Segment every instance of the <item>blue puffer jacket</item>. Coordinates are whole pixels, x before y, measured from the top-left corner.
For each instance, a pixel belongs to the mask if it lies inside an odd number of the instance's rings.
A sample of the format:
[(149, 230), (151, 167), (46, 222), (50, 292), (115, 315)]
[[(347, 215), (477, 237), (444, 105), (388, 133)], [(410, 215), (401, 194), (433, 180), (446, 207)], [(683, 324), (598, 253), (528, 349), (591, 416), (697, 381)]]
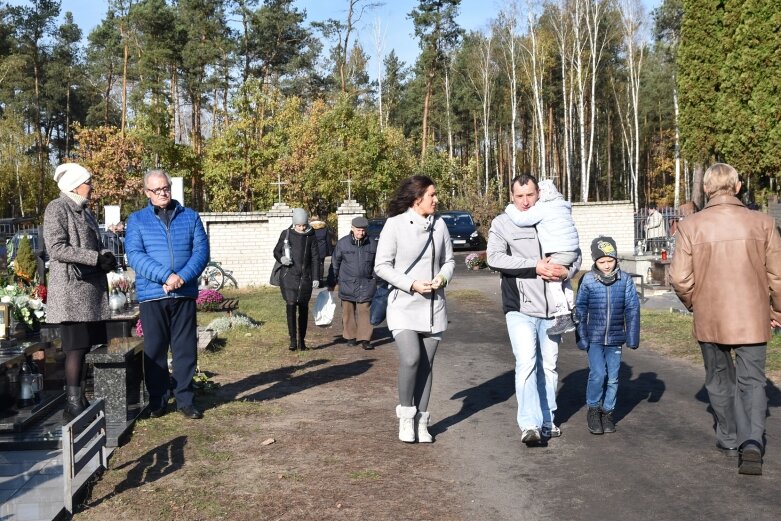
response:
[(585, 274), (581, 280), (576, 301), (576, 311), (580, 321), (577, 327), (578, 337), (578, 348), (586, 350), (590, 343), (599, 343), (603, 345), (616, 346), (624, 344), (633, 349), (639, 347), (640, 317), (640, 305), (635, 286), (631, 278), (619, 270), (616, 281), (610, 285), (606, 285), (599, 280), (593, 271)]
[[(175, 209), (167, 228), (155, 212), (151, 203), (144, 209), (134, 212), (127, 220), (125, 247), (129, 263), (136, 273), (136, 290), (140, 302), (170, 297), (197, 298), (199, 277), (206, 265), (210, 256), (208, 239), (198, 213), (175, 202)], [(186, 282), (183, 286), (176, 291), (166, 294), (162, 286), (174, 272)]]

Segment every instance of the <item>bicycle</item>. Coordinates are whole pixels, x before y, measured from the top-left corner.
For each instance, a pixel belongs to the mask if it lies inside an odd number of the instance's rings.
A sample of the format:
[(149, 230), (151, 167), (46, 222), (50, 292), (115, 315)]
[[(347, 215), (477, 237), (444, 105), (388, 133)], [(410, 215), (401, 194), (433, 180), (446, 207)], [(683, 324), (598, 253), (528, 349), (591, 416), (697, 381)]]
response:
[(222, 267), (220, 262), (216, 261), (209, 261), (201, 276), (202, 285), (213, 290), (219, 290), (226, 286), (226, 282), (230, 286), (237, 287), (237, 281), (232, 275), (232, 271), (227, 271)]

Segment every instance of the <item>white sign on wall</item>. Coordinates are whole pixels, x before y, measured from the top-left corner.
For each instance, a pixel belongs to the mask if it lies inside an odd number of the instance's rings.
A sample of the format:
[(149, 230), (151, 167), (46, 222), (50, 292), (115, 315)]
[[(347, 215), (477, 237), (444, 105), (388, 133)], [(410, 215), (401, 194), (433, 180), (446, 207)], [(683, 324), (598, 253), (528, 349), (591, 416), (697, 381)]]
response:
[(106, 228), (113, 225), (120, 223), (120, 205), (105, 205), (104, 208), (104, 223)]
[(183, 177), (171, 177), (172, 185), (172, 190), (171, 194), (173, 199), (177, 201), (184, 206), (185, 204), (184, 200), (183, 181)]

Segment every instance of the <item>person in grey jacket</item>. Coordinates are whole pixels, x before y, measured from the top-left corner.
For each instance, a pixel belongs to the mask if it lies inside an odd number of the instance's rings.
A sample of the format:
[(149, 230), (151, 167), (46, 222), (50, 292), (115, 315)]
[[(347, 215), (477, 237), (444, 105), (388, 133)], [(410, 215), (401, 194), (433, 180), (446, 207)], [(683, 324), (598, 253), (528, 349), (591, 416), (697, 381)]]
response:
[(399, 404), (395, 410), (399, 419), (399, 440), (407, 442), (429, 443), (434, 440), (427, 429), (430, 419), (428, 404), (431, 391), (433, 362), (437, 347), (448, 324), (444, 288), (452, 277), (454, 269), (454, 260), (449, 233), (444, 222), (435, 215), (438, 199), (435, 185), (428, 176), (414, 176), (403, 180), (388, 206), (388, 218), (380, 235), (375, 262), (375, 274), (393, 287), (388, 299), (387, 322), (399, 350), (400, 364), (398, 378)]
[(48, 204), (45, 211), (43, 232), (45, 244), (50, 257), (49, 274), (47, 323), (60, 325), (62, 350), (65, 354), (66, 405), (63, 419), (70, 421), (81, 413), (88, 404), (83, 396), (81, 381), (85, 356), (93, 345), (106, 343), (106, 329), (105, 322), (110, 316), (106, 273), (116, 268), (116, 259), (111, 251), (103, 250), (100, 231), (97, 220), (88, 207), (92, 191), (91, 173), (83, 167), (75, 163), (66, 163), (57, 167), (53, 176), (61, 191), (60, 196)]
[[(517, 421), (522, 433), (522, 441), (528, 445), (537, 444), (541, 439), (560, 436), (560, 429), (553, 423), (556, 406), (557, 368), (559, 335), (548, 336), (547, 330), (555, 323), (553, 314), (555, 310), (549, 282), (558, 282), (575, 276), (583, 258), (578, 250), (578, 257), (568, 270), (563, 266), (550, 262), (550, 257), (544, 257), (535, 227), (518, 227), (506, 212), (492, 220), (487, 247), (487, 262), (491, 268), (500, 272), (503, 309), (515, 360), (515, 382), (518, 405)], [(521, 212), (527, 211), (535, 205), (539, 198), (538, 182), (532, 175), (517, 175), (511, 183), (512, 203)], [(543, 367), (544, 379), (540, 382), (536, 381), (538, 363)]]
[(332, 277), (329, 275), (329, 291), (333, 290), (334, 285), (339, 284), (339, 296), (342, 301), (343, 335), (350, 347), (360, 343), (363, 349), (372, 350), (371, 341), (373, 327), (370, 321), (370, 305), (376, 289), (376, 280), (374, 276), (374, 265), (377, 246), (377, 242), (370, 239), (367, 234), (368, 221), (363, 215), (352, 219), (350, 233), (338, 240), (332, 256)]

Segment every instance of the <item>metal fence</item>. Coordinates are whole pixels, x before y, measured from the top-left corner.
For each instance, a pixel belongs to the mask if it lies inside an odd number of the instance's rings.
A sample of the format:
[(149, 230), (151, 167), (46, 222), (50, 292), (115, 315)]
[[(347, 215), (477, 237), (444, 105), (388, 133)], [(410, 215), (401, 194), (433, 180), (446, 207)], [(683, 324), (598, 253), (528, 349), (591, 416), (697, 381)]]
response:
[(646, 225), (649, 215), (648, 208), (642, 208), (635, 214), (634, 221), (634, 228), (635, 250), (635, 254), (650, 253), (659, 253), (663, 248), (670, 252), (674, 249), (674, 238), (677, 222), (683, 218), (681, 211), (670, 207), (656, 209), (662, 216), (662, 225), (664, 229), (664, 236), (656, 238), (648, 238), (646, 232)]

